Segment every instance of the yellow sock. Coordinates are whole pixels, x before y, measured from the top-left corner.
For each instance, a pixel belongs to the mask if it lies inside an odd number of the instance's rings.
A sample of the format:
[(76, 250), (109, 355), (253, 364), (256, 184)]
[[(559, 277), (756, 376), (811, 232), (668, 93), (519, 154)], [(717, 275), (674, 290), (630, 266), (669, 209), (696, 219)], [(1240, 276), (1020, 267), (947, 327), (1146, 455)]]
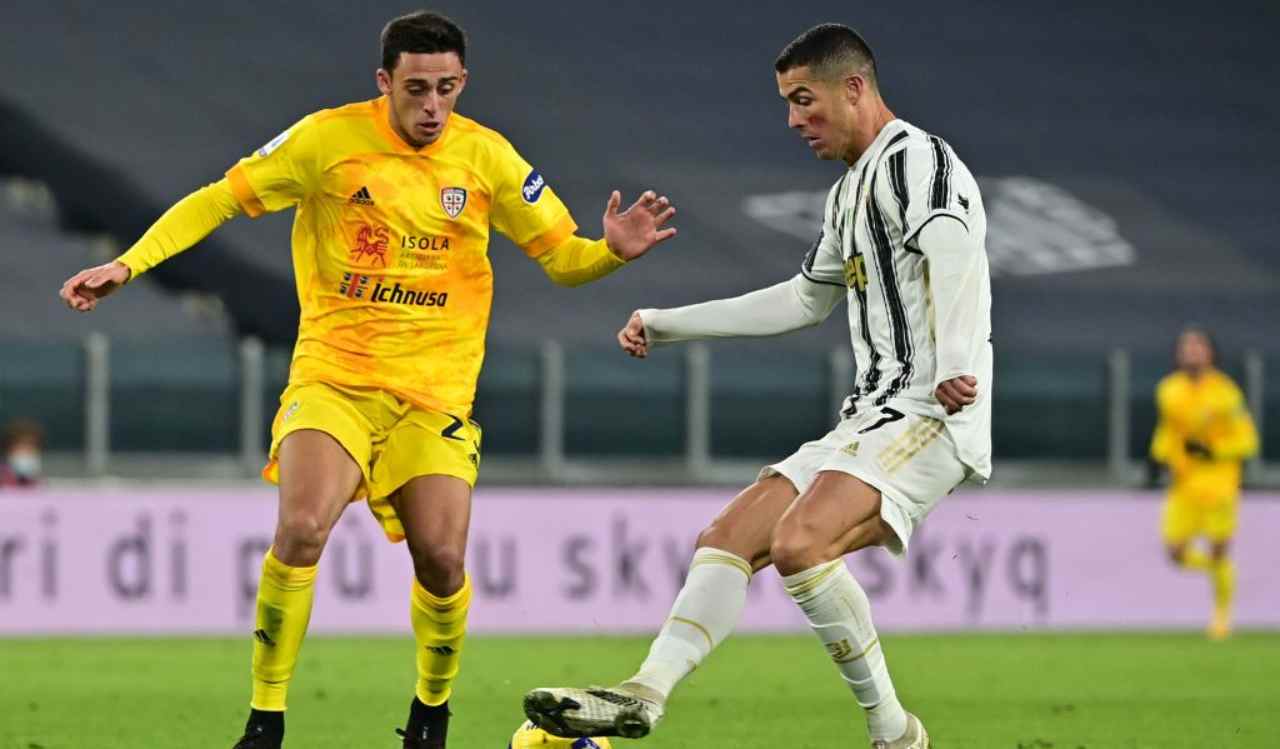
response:
[(452, 691), (452, 685), (458, 671), (472, 589), (469, 575), (460, 590), (444, 599), (427, 591), (415, 578), (411, 595), (411, 620), (417, 643), (417, 666), (418, 678), (416, 693), (419, 700), (428, 706), (437, 706), (448, 700)]
[(252, 661), (253, 689), (251, 705), (255, 710), (282, 711), (286, 709), (286, 694), (311, 614), (317, 566), (291, 567), (278, 560), (270, 549), (265, 556), (258, 594)]
[(1225, 611), (1229, 610), (1233, 599), (1235, 586), (1235, 564), (1229, 559), (1224, 559), (1214, 562), (1210, 572), (1213, 583), (1215, 603), (1219, 610)]
[(1201, 548), (1190, 547), (1184, 550), (1182, 561), (1182, 566), (1187, 569), (1195, 570), (1208, 571), (1211, 569), (1211, 561), (1209, 557)]

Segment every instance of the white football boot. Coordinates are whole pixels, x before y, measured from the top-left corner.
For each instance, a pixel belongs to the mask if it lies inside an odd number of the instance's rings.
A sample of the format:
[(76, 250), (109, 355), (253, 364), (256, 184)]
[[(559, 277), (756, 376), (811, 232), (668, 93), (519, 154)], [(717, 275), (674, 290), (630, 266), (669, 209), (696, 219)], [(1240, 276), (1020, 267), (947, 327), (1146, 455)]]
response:
[(647, 736), (663, 715), (661, 695), (646, 687), (631, 683), (626, 683), (613, 688), (543, 688), (530, 691), (523, 699), (524, 711), (529, 720), (547, 732), (564, 737), (622, 737), (632, 739)]
[(929, 749), (931, 745), (928, 734), (919, 718), (908, 712), (907, 717), (907, 729), (905, 734), (897, 740), (889, 741), (880, 739), (872, 741), (870, 749)]

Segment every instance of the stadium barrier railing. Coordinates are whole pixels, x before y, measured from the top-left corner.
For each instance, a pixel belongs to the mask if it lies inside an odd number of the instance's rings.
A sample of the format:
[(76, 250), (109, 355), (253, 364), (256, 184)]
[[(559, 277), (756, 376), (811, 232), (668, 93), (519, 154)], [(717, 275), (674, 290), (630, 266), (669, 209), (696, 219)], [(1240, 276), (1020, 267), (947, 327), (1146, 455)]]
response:
[[(632, 463), (639, 471), (678, 471), (680, 480), (706, 483), (748, 476), (742, 466), (777, 457), (829, 428), (855, 376), (854, 365), (846, 349), (762, 357), (700, 343), (661, 353), (640, 367), (604, 352), (548, 340), (535, 347), (491, 349), (480, 384), (476, 415), (485, 428), (486, 457), (506, 461), (511, 479), (568, 482), (608, 481), (618, 463)], [(18, 415), (48, 422), (51, 451), (80, 458), (57, 463), (72, 475), (107, 476), (117, 472), (122, 455), (181, 453), (230, 456), (240, 477), (254, 476), (262, 465), (275, 399), (287, 380), (289, 351), (249, 338), (230, 343), (184, 342), (184, 347), (114, 341), (91, 332), (73, 355), (74, 344), (13, 344), (0, 367), (0, 423)], [(1154, 418), (1152, 391), (1168, 360), (1115, 348), (1101, 362), (1074, 355), (1005, 356), (998, 362), (995, 431), (996, 453), (1003, 460), (1056, 460), (1100, 465), (1115, 484), (1137, 482)], [(1268, 407), (1280, 408), (1280, 402), (1267, 400), (1267, 370), (1262, 352), (1251, 350), (1227, 369), (1239, 378), (1267, 449), (1275, 456), (1276, 440), (1265, 440)], [(1247, 467), (1251, 485), (1270, 484), (1263, 458)], [(78, 371), (67, 371), (78, 357)]]

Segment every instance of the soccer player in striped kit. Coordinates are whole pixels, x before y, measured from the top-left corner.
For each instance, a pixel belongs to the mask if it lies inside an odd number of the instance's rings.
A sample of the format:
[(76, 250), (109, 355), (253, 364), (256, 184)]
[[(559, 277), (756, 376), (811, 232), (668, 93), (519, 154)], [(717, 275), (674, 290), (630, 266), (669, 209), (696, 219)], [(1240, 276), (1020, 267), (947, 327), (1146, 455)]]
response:
[(642, 358), (651, 346), (704, 338), (777, 335), (820, 323), (845, 298), (857, 375), (834, 430), (763, 470), (757, 482), (737, 496), (701, 534), (686, 582), (638, 673), (612, 689), (536, 688), (525, 697), (525, 711), (535, 723), (557, 735), (647, 735), (662, 715), (672, 689), (730, 634), (743, 608), (751, 575), (772, 563), (864, 710), (873, 749), (925, 749), (930, 740), (921, 721), (900, 705), (871, 616), (868, 597), (842, 561), (844, 555), (876, 544), (903, 555), (914, 530), (939, 500), (967, 479), (985, 480), (990, 476), (992, 368), (989, 268), (985, 248), (986, 218), (976, 181), (945, 141), (895, 117), (880, 96), (874, 57), (863, 39), (849, 27), (828, 23), (805, 32), (784, 49), (775, 64), (779, 93), (788, 102), (789, 124), (821, 159), (844, 161), (848, 167), (829, 193), (821, 235), (792, 279), (742, 296), (672, 309), (637, 310), (617, 337), (623, 350)]

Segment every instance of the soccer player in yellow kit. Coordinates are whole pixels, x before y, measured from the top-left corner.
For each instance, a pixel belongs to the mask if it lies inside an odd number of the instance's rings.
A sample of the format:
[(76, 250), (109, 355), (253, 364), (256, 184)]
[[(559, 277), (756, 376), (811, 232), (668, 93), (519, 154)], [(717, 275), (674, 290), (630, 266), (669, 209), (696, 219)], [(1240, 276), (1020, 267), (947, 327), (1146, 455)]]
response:
[(593, 241), (576, 236), (577, 224), (544, 179), (500, 134), (452, 111), (467, 82), (464, 32), (438, 13), (418, 12), (391, 21), (382, 33), (382, 65), (376, 79), (383, 97), (310, 114), (230, 169), (224, 178), (183, 198), (117, 261), (80, 272), (64, 283), (60, 296), (74, 309), (90, 311), (102, 297), (168, 257), (185, 250), (239, 212), (254, 217), (296, 206), (292, 256), (302, 315), (288, 385), (281, 398), (265, 477), (279, 484), (279, 512), (273, 545), (264, 559), (254, 631), (252, 711), (238, 749), (272, 749), (282, 746), (287, 689), (308, 623), (317, 566), (328, 535), (349, 502), (366, 498), (390, 540), (406, 539), (415, 571), (410, 610), (417, 646), (418, 679), (403, 740), (404, 748), (445, 748), (451, 689), (458, 667), (471, 591), (463, 563), (481, 440), (480, 427), (469, 418), (483, 353), (494, 281), (487, 253), (490, 226), (512, 239), (558, 283), (572, 286), (602, 277), (676, 233), (665, 224), (675, 212), (666, 198), (647, 192), (625, 212), (619, 212), (620, 193), (610, 195), (603, 222), (605, 238)]
[[(1228, 556), (1229, 543), (1237, 525), (1242, 462), (1257, 453), (1259, 439), (1239, 388), (1228, 376), (1214, 367), (1214, 349), (1208, 333), (1197, 328), (1186, 328), (1179, 337), (1176, 349), (1177, 371), (1163, 378), (1156, 389), (1158, 420), (1151, 444), (1151, 458), (1169, 467), (1172, 482), (1163, 512), (1163, 538), (1172, 560), (1184, 568), (1208, 572), (1213, 582), (1215, 605), (1208, 633), (1214, 639), (1224, 639), (1230, 632), (1230, 607), (1234, 589), (1235, 568)], [(1192, 544), (1199, 535), (1208, 541), (1208, 553)]]

